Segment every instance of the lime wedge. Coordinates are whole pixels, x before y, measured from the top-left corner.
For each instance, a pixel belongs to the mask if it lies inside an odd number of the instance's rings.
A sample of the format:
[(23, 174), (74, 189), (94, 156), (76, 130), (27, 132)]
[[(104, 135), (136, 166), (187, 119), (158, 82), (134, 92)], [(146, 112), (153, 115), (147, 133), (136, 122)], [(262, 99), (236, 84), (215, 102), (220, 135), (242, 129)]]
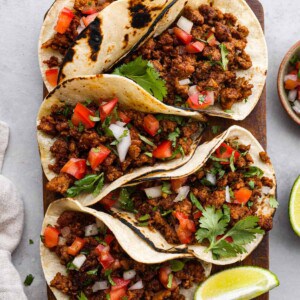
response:
[(252, 299), (267, 292), (275, 287), (279, 285), (279, 281), (275, 274), (265, 269), (257, 267), (252, 267), (238, 267), (219, 272), (206, 280), (197, 290), (194, 297), (195, 300), (245, 300)]
[(295, 233), (299, 236), (300, 236), (300, 175), (296, 180), (294, 184), (290, 195), (289, 210), (290, 223)]

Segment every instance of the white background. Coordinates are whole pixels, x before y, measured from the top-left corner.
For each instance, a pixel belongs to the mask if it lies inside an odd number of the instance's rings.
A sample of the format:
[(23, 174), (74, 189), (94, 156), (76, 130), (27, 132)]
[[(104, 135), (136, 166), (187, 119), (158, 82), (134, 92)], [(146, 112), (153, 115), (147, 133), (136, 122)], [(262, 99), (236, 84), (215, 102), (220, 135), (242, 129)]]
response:
[[(35, 119), (42, 97), (42, 82), (38, 66), (37, 51), (38, 37), (44, 14), (50, 5), (52, 0), (32, 0), (18, 1), (0, 0), (0, 120), (6, 121), (10, 125), (11, 133), (9, 146), (3, 172), (10, 179), (17, 184), (25, 204), (25, 224), (23, 236), (20, 246), (14, 254), (14, 261), (23, 281), (29, 272), (35, 276), (33, 284), (25, 289), (29, 299), (39, 300), (46, 299), (46, 288), (40, 264), (38, 247), (41, 223), (43, 219), (41, 170), (39, 156), (36, 142)], [(266, 35), (269, 51), (269, 67), (267, 87), (268, 151), (275, 166), (278, 182), (278, 197), (280, 204), (275, 220), (274, 229), (270, 235), (270, 256), (271, 270), (277, 274), (281, 282), (281, 286), (270, 293), (271, 300), (292, 300), (300, 299), (300, 239), (294, 235), (289, 225), (288, 212), (288, 198), (294, 179), (300, 174), (300, 127), (291, 121), (281, 107), (277, 94), (276, 81), (278, 67), (285, 53), (297, 40), (300, 30), (300, 23), (299, 19), (300, 5), (299, 0), (263, 0), (266, 22)], [(29, 239), (34, 239), (34, 244), (29, 246)]]

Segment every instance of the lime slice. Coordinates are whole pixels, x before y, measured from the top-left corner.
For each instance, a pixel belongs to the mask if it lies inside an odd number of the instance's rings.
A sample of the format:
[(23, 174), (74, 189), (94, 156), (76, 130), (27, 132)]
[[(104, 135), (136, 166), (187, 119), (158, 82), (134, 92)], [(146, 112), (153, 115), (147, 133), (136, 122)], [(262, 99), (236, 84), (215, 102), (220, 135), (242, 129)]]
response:
[(265, 293), (279, 285), (279, 281), (275, 274), (265, 269), (257, 267), (252, 267), (239, 267), (233, 268), (217, 273), (206, 280), (197, 290), (194, 297), (195, 300), (246, 300), (254, 298)]
[(299, 236), (300, 236), (300, 175), (296, 180), (293, 186), (291, 194), (290, 193), (289, 212), (290, 222), (293, 229), (295, 233)]

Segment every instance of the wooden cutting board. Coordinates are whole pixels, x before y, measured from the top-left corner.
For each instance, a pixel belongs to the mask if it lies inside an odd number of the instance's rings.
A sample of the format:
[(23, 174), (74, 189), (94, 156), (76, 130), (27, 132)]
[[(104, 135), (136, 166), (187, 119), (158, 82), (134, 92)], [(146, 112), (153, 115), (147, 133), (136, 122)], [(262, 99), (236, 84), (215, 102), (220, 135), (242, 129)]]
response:
[[(267, 143), (266, 134), (266, 89), (264, 89), (260, 101), (252, 113), (246, 120), (239, 122), (224, 119), (210, 118), (209, 123), (210, 126), (217, 125), (221, 127), (221, 131), (225, 130), (232, 125), (238, 125), (250, 130), (266, 150)], [(269, 269), (269, 239), (267, 234), (261, 243), (253, 253), (242, 262), (234, 265), (252, 265)], [(252, 9), (257, 17), (263, 29), (264, 29), (264, 12), (261, 3), (257, 0), (246, 0), (249, 5)], [(46, 190), (45, 185), (47, 180), (43, 174), (43, 195), (44, 211), (46, 211), (50, 203), (55, 200), (58, 199), (56, 195)], [(50, 289), (48, 287), (48, 300), (54, 300), (56, 299)], [(268, 300), (270, 295), (265, 294), (257, 298), (257, 300)], [(227, 268), (225, 267), (213, 267), (213, 273)], [(208, 132), (207, 138), (212, 138), (213, 136), (210, 129)], [(47, 91), (44, 85), (44, 96), (47, 96)]]

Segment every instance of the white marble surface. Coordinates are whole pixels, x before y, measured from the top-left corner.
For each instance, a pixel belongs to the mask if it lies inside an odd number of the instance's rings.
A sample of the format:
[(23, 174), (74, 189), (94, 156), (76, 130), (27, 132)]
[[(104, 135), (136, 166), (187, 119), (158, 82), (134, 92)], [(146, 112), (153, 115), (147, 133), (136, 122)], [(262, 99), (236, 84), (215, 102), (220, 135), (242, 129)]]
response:
[[(11, 130), (11, 136), (3, 173), (17, 184), (24, 200), (26, 211), (26, 220), (22, 242), (12, 258), (23, 279), (31, 272), (35, 277), (33, 284), (25, 289), (29, 299), (38, 300), (46, 299), (46, 293), (45, 284), (40, 266), (38, 246), (41, 222), (43, 217), (41, 171), (35, 135), (35, 117), (42, 98), (42, 84), (37, 61), (37, 45), (39, 32), (43, 17), (52, 0), (35, 1), (37, 0), (17, 1), (0, 0), (0, 119), (9, 123)], [(271, 300), (289, 300), (300, 299), (300, 250), (300, 239), (294, 235), (289, 225), (288, 214), (288, 196), (294, 180), (299, 175), (300, 161), (299, 155), (300, 143), (299, 137), (300, 128), (290, 120), (280, 106), (277, 95), (276, 84), (277, 71), (281, 60), (288, 49), (297, 39), (297, 35), (300, 31), (299, 15), (300, 7), (300, 0), (262, 0), (265, 9), (266, 19), (266, 34), (269, 50), (269, 68), (267, 88), (268, 122), (268, 151), (276, 168), (278, 181), (278, 198), (281, 204), (275, 219), (275, 227), (270, 236), (270, 248), (271, 268), (278, 276), (281, 282), (280, 287), (270, 293)], [(29, 246), (29, 239), (34, 239), (34, 244)]]

